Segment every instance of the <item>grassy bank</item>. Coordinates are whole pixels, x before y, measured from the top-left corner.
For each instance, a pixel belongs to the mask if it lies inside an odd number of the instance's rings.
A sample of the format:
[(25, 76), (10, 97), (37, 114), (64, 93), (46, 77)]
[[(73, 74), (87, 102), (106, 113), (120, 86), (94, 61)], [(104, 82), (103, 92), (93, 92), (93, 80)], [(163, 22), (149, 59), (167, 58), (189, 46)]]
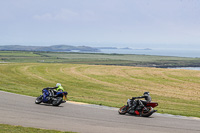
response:
[(0, 124), (0, 133), (23, 133), (21, 132), (28, 133), (48, 133), (46, 132), (51, 133), (75, 133), (73, 132), (64, 132), (60, 131), (52, 130), (41, 129), (28, 127), (16, 126), (4, 124)]
[(149, 91), (154, 101), (158, 102), (160, 104), (157, 108), (159, 113), (167, 113), (179, 115), (200, 117), (200, 109), (199, 111), (200, 103), (200, 71), (182, 70), (167, 69), (155, 68), (133, 67), (126, 66), (92, 65), (68, 64), (54, 63), (56, 64), (48, 63), (2, 63), (0, 66), (0, 90), (33, 96), (40, 96), (42, 88), (50, 86), (54, 87), (57, 82), (60, 82), (69, 94), (69, 100), (84, 102), (109, 106), (119, 107), (125, 104), (129, 97), (142, 95), (144, 91)]

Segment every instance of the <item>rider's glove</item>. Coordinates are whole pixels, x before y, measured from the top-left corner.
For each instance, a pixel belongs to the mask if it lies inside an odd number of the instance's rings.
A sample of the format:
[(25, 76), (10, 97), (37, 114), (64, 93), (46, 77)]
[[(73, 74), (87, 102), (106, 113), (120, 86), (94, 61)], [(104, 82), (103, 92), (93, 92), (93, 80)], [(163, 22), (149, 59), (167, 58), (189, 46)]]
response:
[(132, 100), (135, 100), (137, 98), (133, 97), (132, 96)]

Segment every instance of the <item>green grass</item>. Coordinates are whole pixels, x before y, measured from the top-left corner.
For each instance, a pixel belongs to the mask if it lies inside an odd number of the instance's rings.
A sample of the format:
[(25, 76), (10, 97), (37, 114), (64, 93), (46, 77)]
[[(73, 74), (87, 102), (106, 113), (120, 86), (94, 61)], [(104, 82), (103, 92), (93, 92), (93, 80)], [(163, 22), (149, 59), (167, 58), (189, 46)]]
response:
[[(90, 59), (107, 60), (105, 59), (110, 60), (119, 60), (123, 61), (121, 60), (136, 61), (142, 61), (142, 62), (146, 61), (150, 61), (165, 60), (188, 60), (188, 58), (180, 57), (161, 56), (142, 55), (134, 55), (126, 54), (128, 55), (124, 54), (97, 54), (83, 53), (85, 54), (81, 53), (64, 53), (53, 52), (49, 53), (41, 53), (41, 55), (45, 55), (51, 57), (67, 58), (70, 59)], [(191, 57), (190, 60), (193, 60)]]
[(51, 133), (75, 133), (73, 132), (64, 132), (60, 131), (52, 130), (41, 129), (28, 127), (16, 126), (4, 124), (0, 124), (0, 133), (23, 133), (21, 132), (28, 133), (48, 133), (46, 132)]
[(156, 107), (160, 113), (167, 113), (179, 115), (200, 117), (200, 109), (199, 111), (200, 103), (200, 71), (170, 69), (135, 67), (123, 66), (95, 65), (52, 63), (0, 63), (0, 90), (26, 95), (34, 96), (36, 97), (40, 95), (43, 87), (53, 87), (58, 82), (62, 83), (63, 87), (69, 94), (68, 96), (69, 100), (89, 103), (110, 106), (115, 107), (119, 107), (125, 104), (128, 98), (142, 95), (146, 91), (150, 92), (153, 100), (159, 103), (159, 107)]
[(136, 55), (112, 54), (108, 54), (88, 53), (83, 53), (51, 52), (45, 52), (13, 51), (0, 51), (0, 62), (8, 62), (29, 63), (58, 63), (79, 64), (101, 65), (112, 65), (129, 66), (133, 66), (154, 67), (163, 67), (190, 66), (200, 66), (200, 58), (189, 58), (179, 57), (161, 56), (141, 55)]
[(35, 52), (21, 51), (0, 51), (0, 57), (36, 57), (40, 56), (40, 55), (33, 53)]

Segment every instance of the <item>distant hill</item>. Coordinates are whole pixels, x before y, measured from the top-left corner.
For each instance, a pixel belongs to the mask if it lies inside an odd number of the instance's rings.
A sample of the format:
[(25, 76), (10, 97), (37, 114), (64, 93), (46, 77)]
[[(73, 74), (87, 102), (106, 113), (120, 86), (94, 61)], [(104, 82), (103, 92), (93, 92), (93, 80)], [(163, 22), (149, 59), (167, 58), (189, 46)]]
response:
[(26, 51), (49, 51), (60, 52), (64, 52), (77, 51), (80, 52), (78, 51), (83, 52), (97, 52), (101, 51), (99, 49), (86, 46), (77, 46), (65, 45), (61, 45), (45, 46), (30, 46), (14, 45), (3, 45), (5, 46), (0, 46), (0, 50), (8, 50), (21, 51), (19, 50)]

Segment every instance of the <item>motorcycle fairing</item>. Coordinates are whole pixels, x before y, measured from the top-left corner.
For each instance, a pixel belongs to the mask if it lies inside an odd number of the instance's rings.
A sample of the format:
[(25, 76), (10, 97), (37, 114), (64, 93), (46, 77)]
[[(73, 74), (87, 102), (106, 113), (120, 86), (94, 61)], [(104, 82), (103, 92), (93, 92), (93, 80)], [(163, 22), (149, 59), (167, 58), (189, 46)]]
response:
[(49, 96), (49, 91), (46, 89), (44, 89), (42, 90), (43, 94), (43, 100), (41, 100), (45, 103), (49, 102), (47, 101), (49, 100), (45, 98), (48, 96)]

